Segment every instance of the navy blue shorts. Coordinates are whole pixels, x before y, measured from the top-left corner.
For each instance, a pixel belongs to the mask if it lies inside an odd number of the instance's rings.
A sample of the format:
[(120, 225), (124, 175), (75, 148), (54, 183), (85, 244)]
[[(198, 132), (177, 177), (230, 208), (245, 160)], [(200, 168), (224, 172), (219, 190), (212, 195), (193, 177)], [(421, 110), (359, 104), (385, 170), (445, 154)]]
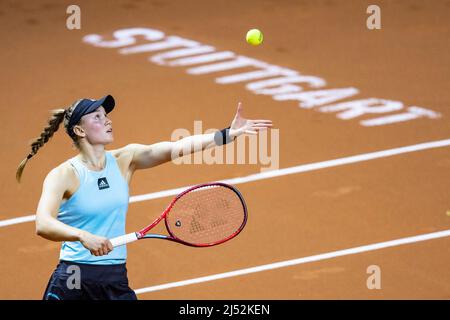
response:
[(82, 264), (65, 261), (60, 261), (57, 267), (51, 276), (43, 297), (44, 300), (137, 300), (135, 292), (129, 287), (126, 266), (125, 264), (111, 265), (104, 265)]

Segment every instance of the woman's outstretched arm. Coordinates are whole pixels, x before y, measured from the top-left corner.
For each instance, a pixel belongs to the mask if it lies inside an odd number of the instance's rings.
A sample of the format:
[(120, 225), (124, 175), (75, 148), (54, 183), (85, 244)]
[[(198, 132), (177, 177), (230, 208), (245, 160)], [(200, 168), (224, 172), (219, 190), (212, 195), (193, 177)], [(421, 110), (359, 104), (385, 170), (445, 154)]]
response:
[[(132, 144), (126, 147), (133, 153), (132, 164), (135, 169), (143, 169), (152, 167), (198, 151), (200, 151), (217, 146), (215, 137), (215, 133), (188, 136), (175, 142), (164, 141), (150, 145)], [(230, 138), (233, 139), (243, 134), (257, 134), (259, 130), (263, 130), (272, 127), (272, 120), (252, 120), (244, 118), (242, 115), (243, 107), (239, 102), (236, 114), (230, 126), (228, 133)]]

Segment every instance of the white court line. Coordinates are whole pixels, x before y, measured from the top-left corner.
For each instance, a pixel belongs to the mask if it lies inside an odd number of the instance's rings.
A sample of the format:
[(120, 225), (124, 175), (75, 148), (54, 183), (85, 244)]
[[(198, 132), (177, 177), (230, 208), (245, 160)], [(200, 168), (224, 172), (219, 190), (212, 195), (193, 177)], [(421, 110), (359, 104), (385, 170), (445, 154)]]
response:
[(357, 247), (325, 253), (301, 258), (262, 265), (254, 267), (227, 272), (213, 275), (207, 276), (181, 281), (168, 283), (139, 289), (135, 290), (135, 294), (139, 294), (158, 291), (178, 287), (201, 283), (249, 274), (270, 270), (291, 266), (324, 260), (365, 252), (412, 243), (417, 242), (446, 237), (450, 236), (450, 229), (442, 231), (404, 238), (383, 242)]
[[(244, 177), (240, 177), (222, 180), (219, 181), (225, 183), (235, 185), (260, 180), (272, 178), (287, 175), (311, 171), (370, 160), (401, 154), (429, 149), (450, 146), (450, 139), (445, 139), (408, 146), (385, 150), (325, 161), (301, 165), (249, 175)], [(176, 195), (192, 186), (183, 187), (156, 192), (140, 195), (130, 197), (130, 203), (166, 197)], [(33, 221), (35, 220), (35, 215), (30, 215), (17, 218), (9, 219), (0, 221), (0, 227)]]
[(6, 226), (18, 224), (22, 223), (35, 221), (35, 215), (27, 215), (29, 216), (24, 216), (16, 218), (4, 220), (0, 221), (0, 227), (4, 227)]

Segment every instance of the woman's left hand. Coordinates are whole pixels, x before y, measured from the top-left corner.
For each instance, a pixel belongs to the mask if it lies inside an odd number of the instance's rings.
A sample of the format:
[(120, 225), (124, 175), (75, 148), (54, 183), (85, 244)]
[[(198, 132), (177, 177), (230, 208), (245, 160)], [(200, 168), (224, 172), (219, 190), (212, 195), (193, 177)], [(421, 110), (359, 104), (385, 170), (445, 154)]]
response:
[(253, 120), (247, 119), (242, 116), (243, 107), (241, 102), (239, 101), (236, 114), (231, 124), (230, 128), (229, 135), (233, 138), (237, 137), (243, 134), (248, 134), (255, 135), (261, 130), (265, 130), (268, 128), (272, 127), (272, 120)]

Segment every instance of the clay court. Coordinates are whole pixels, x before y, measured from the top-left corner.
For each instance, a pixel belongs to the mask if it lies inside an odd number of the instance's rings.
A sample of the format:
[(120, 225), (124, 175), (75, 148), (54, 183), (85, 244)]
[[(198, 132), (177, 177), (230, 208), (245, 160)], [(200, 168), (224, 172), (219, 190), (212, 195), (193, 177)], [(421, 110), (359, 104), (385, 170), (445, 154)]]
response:
[[(34, 216), (45, 176), (53, 168), (77, 153), (62, 127), (28, 164), (20, 185), (15, 180), (16, 167), (29, 152), (29, 141), (41, 133), (52, 109), (66, 107), (79, 98), (98, 98), (109, 93), (116, 98), (116, 109), (111, 113), (116, 139), (108, 149), (116, 149), (130, 143), (150, 144), (171, 139), (172, 132), (179, 127), (194, 132), (194, 121), (202, 121), (203, 129), (227, 127), (235, 114), (237, 103), (242, 100), (245, 117), (272, 120), (279, 133), (279, 168), (263, 172), (264, 164), (167, 164), (136, 172), (131, 183), (127, 232), (135, 231), (156, 218), (173, 197), (176, 189), (213, 181), (227, 181), (237, 187), (246, 199), (250, 218), (241, 235), (220, 246), (199, 249), (159, 240), (140, 241), (129, 245), (127, 265), (130, 283), (140, 299), (450, 299), (450, 124), (449, 120), (450, 94), (450, 0), (419, 1), (413, 0), (375, 1), (381, 10), (381, 29), (367, 29), (367, 9), (374, 1), (345, 0), (175, 1), (152, 0), (76, 1), (81, 10), (81, 29), (69, 30), (66, 25), (68, 1), (45, 0), (33, 1), (4, 0), (0, 9), (2, 117), (1, 140), (0, 246), (2, 250), (0, 299), (40, 299), (51, 274), (58, 262), (60, 243), (44, 240), (35, 234)], [(246, 31), (258, 27), (264, 34), (264, 43), (253, 47), (245, 42)], [(369, 266), (379, 266), (382, 288), (368, 289)], [(269, 85), (262, 80), (288, 78), (283, 72), (306, 76), (301, 80)], [(225, 63), (243, 59), (252, 63), (231, 67)], [(202, 53), (175, 51), (210, 46)], [(189, 44), (167, 45), (168, 38), (182, 40)], [(118, 30), (129, 34), (119, 44)], [(275, 70), (275, 74), (255, 74), (261, 70)], [(251, 83), (266, 87), (256, 92)], [(223, 58), (213, 58), (212, 53), (223, 53)]]

